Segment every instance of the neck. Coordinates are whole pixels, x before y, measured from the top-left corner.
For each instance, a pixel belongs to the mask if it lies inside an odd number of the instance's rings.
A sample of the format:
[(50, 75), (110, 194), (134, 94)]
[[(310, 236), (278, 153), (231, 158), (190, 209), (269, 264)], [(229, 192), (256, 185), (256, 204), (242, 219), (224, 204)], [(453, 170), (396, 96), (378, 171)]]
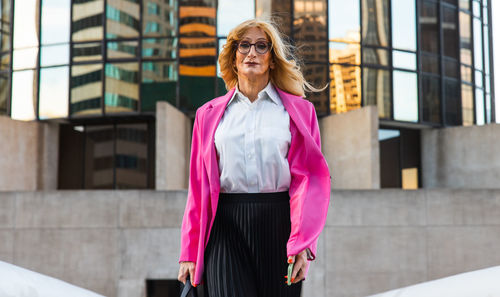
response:
[(262, 76), (252, 79), (251, 79), (244, 77), (238, 77), (238, 88), (240, 92), (248, 98), (252, 102), (253, 102), (257, 99), (258, 93), (264, 89), (268, 83), (269, 81), (269, 77), (267, 74), (266, 76)]

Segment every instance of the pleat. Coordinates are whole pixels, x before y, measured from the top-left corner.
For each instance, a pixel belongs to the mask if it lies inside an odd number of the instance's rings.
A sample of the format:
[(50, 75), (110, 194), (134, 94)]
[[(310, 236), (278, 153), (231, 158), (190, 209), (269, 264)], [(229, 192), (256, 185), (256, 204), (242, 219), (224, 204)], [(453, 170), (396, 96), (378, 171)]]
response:
[(205, 297), (234, 297), (300, 297), (302, 282), (287, 287), (284, 277), (287, 273), (287, 267), (286, 244), (289, 237), (291, 228), (289, 199), (288, 192), (280, 192), (276, 193), (251, 193), (233, 194), (221, 193), (214, 223), (205, 252)]

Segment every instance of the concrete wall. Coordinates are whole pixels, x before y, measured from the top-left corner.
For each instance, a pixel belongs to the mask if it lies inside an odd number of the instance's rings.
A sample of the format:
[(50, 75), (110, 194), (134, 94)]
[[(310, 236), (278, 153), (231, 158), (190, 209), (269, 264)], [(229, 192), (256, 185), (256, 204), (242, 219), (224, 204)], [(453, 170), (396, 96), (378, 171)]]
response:
[(496, 124), (491, 124), (483, 126), (456, 127), (441, 129), (432, 129), (422, 130), (421, 144), (422, 148), (422, 170), (423, 184), (424, 188), (452, 188), (471, 189), (475, 188), (494, 189), (500, 188), (500, 153), (497, 151), (500, 146), (500, 125)]
[(322, 137), (322, 150), (327, 160), (332, 176), (332, 189), (380, 189), (380, 159), (378, 135), (378, 129), (379, 121), (376, 106), (368, 106), (343, 114), (331, 115), (321, 119), (319, 123)]
[(191, 120), (176, 108), (167, 102), (157, 101), (156, 122), (156, 190), (166, 190), (187, 189), (188, 185), (189, 164), (191, 137)]
[[(311, 265), (308, 279), (304, 282), (303, 297), (321, 296), (338, 297), (364, 296), (420, 282), (476, 269), (500, 265), (500, 236), (500, 190), (446, 190), (409, 191), (397, 190), (352, 190), (333, 191), (326, 227), (320, 237), (317, 258)], [(186, 191), (131, 191), (59, 191), (37, 192), (0, 192), (0, 260), (8, 262), (52, 276), (111, 297), (145, 297), (145, 279), (177, 279), (180, 241), (180, 225), (185, 205)]]
[(28, 190), (26, 191), (57, 189), (58, 158), (59, 146), (59, 127), (57, 123), (30, 122), (18, 121), (5, 116), (0, 116), (0, 151), (3, 157), (0, 157), (0, 189), (8, 191)]

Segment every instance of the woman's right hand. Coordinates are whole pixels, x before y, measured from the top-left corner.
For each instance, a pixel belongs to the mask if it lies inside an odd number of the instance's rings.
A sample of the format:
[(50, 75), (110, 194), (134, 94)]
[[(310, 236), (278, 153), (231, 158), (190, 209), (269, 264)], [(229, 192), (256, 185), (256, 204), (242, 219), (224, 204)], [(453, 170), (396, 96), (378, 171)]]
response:
[(190, 262), (186, 261), (180, 263), (180, 267), (178, 276), (178, 280), (184, 284), (186, 283), (187, 276), (189, 275), (190, 277), (191, 282), (193, 283), (194, 279), (195, 268), (195, 264), (194, 262)]

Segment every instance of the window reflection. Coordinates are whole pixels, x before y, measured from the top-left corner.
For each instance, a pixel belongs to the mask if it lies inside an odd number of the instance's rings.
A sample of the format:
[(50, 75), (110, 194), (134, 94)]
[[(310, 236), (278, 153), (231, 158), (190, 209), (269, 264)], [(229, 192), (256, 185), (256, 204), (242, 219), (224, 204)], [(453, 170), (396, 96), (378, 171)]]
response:
[(0, 114), (6, 114), (7, 112), (7, 102), (9, 99), (9, 91), (10, 87), (9, 74), (7, 73), (1, 73), (0, 71)]
[(294, 37), (299, 48), (299, 54), (306, 62), (326, 62), (328, 59), (327, 38), (328, 40), (326, 24), (326, 0), (294, 0)]
[(143, 123), (138, 124), (120, 124), (116, 126), (116, 153), (114, 157), (114, 161), (116, 169), (116, 189), (139, 189), (148, 187), (148, 137), (147, 124)]
[(182, 36), (189, 36), (193, 37), (214, 36), (216, 35), (216, 0), (206, 0), (204, 1), (181, 1), (179, 8), (179, 34)]
[(458, 26), (457, 13), (456, 9), (454, 9), (443, 6), (443, 21), (442, 25), (443, 31), (443, 37), (444, 55), (458, 60), (458, 51), (459, 47), (458, 40), (457, 35), (458, 37)]
[(48, 66), (69, 64), (69, 44), (62, 44), (64, 45), (59, 45), (41, 46), (41, 59), (40, 63), (41, 67)]
[(462, 112), (460, 109), (460, 85), (458, 81), (449, 79), (444, 79), (444, 95), (445, 117), (445, 121), (447, 125), (461, 125), (460, 118), (459, 118)]
[(421, 54), (422, 64), (422, 71), (425, 72), (431, 73), (438, 74), (440, 73), (439, 66), (439, 60), (438, 56), (423, 53)]
[(37, 47), (31, 47), (33, 48), (15, 49), (13, 52), (13, 70), (30, 69), (36, 68), (37, 61), (39, 52)]
[(41, 44), (67, 43), (69, 42), (70, 32), (70, 12), (71, 0), (44, 0), (42, 1), (41, 40)]
[(441, 122), (440, 103), (440, 79), (437, 77), (425, 75), (422, 75), (422, 99), (423, 109), (422, 120), (425, 122), (435, 123), (438, 124)]
[(473, 3), (473, 15), (476, 17), (480, 17), (481, 15), (481, 6), (479, 2), (475, 1), (471, 2)]
[(107, 113), (128, 112), (137, 111), (139, 96), (139, 85), (138, 76), (139, 74), (138, 63), (108, 63), (105, 67), (105, 93), (104, 97), (106, 112)]
[[(208, 69), (213, 69), (212, 75), (203, 76), (187, 75), (183, 75), (180, 72), (179, 81), (179, 92), (181, 107), (180, 109), (195, 110), (206, 102), (215, 97), (215, 85), (216, 81), (215, 66), (213, 59), (208, 61), (199, 61), (199, 65), (193, 69), (204, 67)], [(196, 89), (192, 87), (196, 85)]]
[(355, 42), (359, 43), (360, 39), (360, 21), (359, 17), (360, 13), (359, 1), (328, 0), (328, 5), (329, 21), (328, 28), (330, 41), (339, 42)]
[(446, 58), (443, 58), (444, 68), (444, 74), (446, 77), (459, 78), (459, 73), (458, 62), (454, 60)]
[(72, 66), (71, 75), (71, 115), (77, 115), (100, 114), (101, 110), (102, 84), (102, 64), (91, 64), (87, 65), (78, 65)]
[(334, 64), (330, 66), (330, 109), (331, 113), (343, 113), (352, 110), (357, 109), (361, 107), (361, 68), (356, 66), (345, 66)]
[(178, 38), (146, 38), (148, 39), (143, 39), (142, 44), (143, 47), (142, 52), (142, 58), (159, 58), (176, 59), (177, 45)]
[(479, 125), (484, 125), (485, 123), (485, 116), (484, 93), (482, 89), (476, 88), (475, 97), (475, 101), (476, 107), (475, 105), (476, 117), (476, 124)]
[(138, 41), (121, 41), (119, 42), (107, 42), (107, 54), (108, 58), (114, 59), (121, 58), (136, 58), (138, 54)]
[(491, 113), (491, 98), (490, 94), (486, 94), (485, 96), (486, 108), (486, 123), (491, 123), (492, 114)]
[(352, 43), (346, 44), (348, 43), (342, 43), (330, 42), (329, 51), (329, 59), (330, 63), (340, 63), (345, 64), (360, 65), (360, 45)]
[(216, 68), (215, 69), (216, 49), (216, 38), (189, 38), (185, 37), (180, 39), (179, 50), (179, 56), (180, 60), (179, 71), (180, 75), (193, 76), (200, 76), (204, 77), (209, 76), (215, 76)]
[(14, 71), (12, 74), (12, 95), (11, 118), (18, 120), (34, 120), (36, 116), (35, 110), (36, 106), (36, 92), (37, 78), (35, 70), (26, 70), (24, 71)]
[(85, 43), (81, 44), (74, 44), (72, 50), (72, 52), (73, 62), (92, 61), (98, 61), (102, 59), (102, 47), (101, 43)]
[(63, 67), (56, 67), (41, 69), (40, 74), (40, 92), (39, 115), (40, 119), (68, 117), (68, 98), (69, 76), (69, 66)]
[(473, 99), (472, 86), (471, 86), (467, 84), (462, 84), (462, 124), (465, 126), (469, 126), (474, 124), (474, 112)]
[(389, 66), (389, 51), (385, 49), (379, 49), (364, 47), (363, 50), (363, 63), (368, 64), (376, 65)]
[(417, 74), (415, 73), (399, 71), (393, 71), (393, 85), (394, 107), (394, 119), (403, 121), (418, 122), (418, 91)]
[(461, 65), (461, 77), (462, 81), (463, 81), (467, 82), (472, 83), (472, 68), (464, 65)]
[(472, 49), (471, 30), (471, 17), (468, 13), (460, 12), (459, 16), (460, 26), (460, 55), (461, 63), (464, 63), (468, 65), (472, 65), (472, 60), (471, 53)]
[(434, 2), (428, 1), (423, 1), (420, 11), (419, 23), (421, 32), (421, 44), (420, 44), (422, 51), (426, 51), (432, 53), (439, 54), (439, 48), (438, 15), (438, 4)]
[(392, 1), (391, 5), (392, 11), (392, 44), (393, 48), (403, 49), (407, 50), (416, 51), (416, 8), (415, 0), (398, 0), (396, 1)]
[(460, 0), (459, 2), (459, 6), (461, 9), (470, 10), (470, 0)]
[(391, 78), (389, 70), (376, 69), (365, 67), (363, 70), (363, 97), (364, 105), (376, 105), (378, 110), (379, 117), (384, 118), (391, 118)]
[(72, 41), (87, 41), (103, 39), (103, 24), (104, 4), (104, 0), (79, 0), (72, 3)]
[(481, 21), (478, 19), (474, 18), (473, 22), (474, 44), (474, 65), (476, 69), (483, 70), (483, 64), (482, 43), (482, 30)]
[(483, 76), (481, 71), (477, 71), (476, 69), (475, 74), (475, 85), (480, 88), (484, 87), (483, 86)]
[(117, 38), (138, 37), (140, 28), (140, 17), (139, 12), (140, 8), (138, 2), (134, 2), (126, 0), (108, 0), (106, 3), (106, 38)]
[(29, 47), (38, 46), (38, 14), (39, 0), (16, 0), (14, 6), (14, 49), (21, 48)]
[(143, 4), (143, 36), (159, 36), (161, 35), (165, 36), (172, 36), (176, 35), (177, 27), (177, 12), (176, 5), (177, 1), (146, 0), (142, 2)]
[(171, 62), (143, 62), (142, 67), (141, 99), (141, 111), (156, 111), (156, 101), (166, 101), (175, 106), (176, 106), (176, 83), (178, 79), (177, 68), (177, 63), (173, 61)]
[(488, 26), (483, 26), (484, 40), (484, 65), (485, 73), (488, 74), (490, 73), (490, 60), (489, 41), (489, 33)]
[(6, 53), (2, 53), (1, 55), (0, 53), (0, 71), (7, 70), (11, 69), (10, 68), (10, 54)]
[[(321, 64), (306, 64), (303, 70), (303, 73), (306, 80), (314, 86), (318, 88), (324, 87), (327, 84), (328, 70), (329, 65)], [(321, 92), (307, 93), (306, 98), (313, 103), (316, 109), (318, 115), (323, 115), (327, 114), (330, 107), (330, 101), (328, 97), (328, 90), (326, 89)]]
[(227, 36), (230, 30), (234, 28), (244, 20), (251, 19), (255, 18), (255, 0), (241, 0), (237, 1), (231, 0), (218, 0), (217, 19), (217, 36)]
[(362, 0), (362, 40), (363, 44), (389, 47), (389, 0)]
[[(0, 21), (1, 19), (0, 26), (0, 53), (10, 50), (10, 30), (11, 20), (10, 16), (11, 4), (11, 0), (0, 0)], [(5, 54), (1, 54), (2, 60)]]
[(405, 52), (399, 51), (393, 51), (393, 67), (411, 70), (416, 70), (417, 67), (416, 54), (412, 53)]
[(113, 167), (114, 151), (114, 141), (115, 135), (113, 125), (104, 125), (100, 126), (86, 126), (85, 141), (85, 167), (84, 189), (113, 189), (114, 181)]

